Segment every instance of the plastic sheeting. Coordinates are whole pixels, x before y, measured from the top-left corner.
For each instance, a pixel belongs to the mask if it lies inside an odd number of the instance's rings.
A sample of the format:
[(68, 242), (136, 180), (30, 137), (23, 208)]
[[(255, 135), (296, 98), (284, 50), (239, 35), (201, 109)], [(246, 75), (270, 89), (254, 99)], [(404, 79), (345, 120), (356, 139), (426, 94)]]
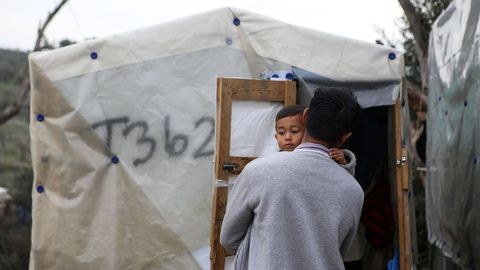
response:
[[(31, 98), (31, 144), (34, 173), (32, 243), (30, 269), (111, 269), (200, 269), (205, 263), (208, 250), (213, 175), (215, 84), (217, 77), (233, 77), (299, 80), (299, 102), (306, 103), (319, 84), (337, 84), (352, 87), (364, 107), (394, 104), (399, 94), (399, 83), (403, 73), (403, 58), (401, 53), (392, 49), (293, 26), (241, 10), (225, 8), (137, 31), (90, 41), (56, 50), (31, 54), (29, 58), (32, 87)], [(234, 110), (242, 112), (231, 128), (249, 130), (245, 135), (236, 132), (232, 151), (252, 151), (260, 155), (274, 149), (272, 119), (279, 106), (234, 105)], [(244, 119), (260, 119), (261, 124), (254, 124)], [(259, 142), (251, 139), (262, 138)]]
[(428, 183), (427, 188), (427, 220), (429, 240), (439, 248), (444, 255), (463, 267), (480, 269), (480, 211), (478, 207), (480, 203), (480, 130), (479, 108), (480, 104), (480, 59), (479, 55), (480, 49), (479, 35), (480, 31), (480, 1), (454, 1), (435, 23), (431, 33), (429, 53), (429, 86), (427, 148)]

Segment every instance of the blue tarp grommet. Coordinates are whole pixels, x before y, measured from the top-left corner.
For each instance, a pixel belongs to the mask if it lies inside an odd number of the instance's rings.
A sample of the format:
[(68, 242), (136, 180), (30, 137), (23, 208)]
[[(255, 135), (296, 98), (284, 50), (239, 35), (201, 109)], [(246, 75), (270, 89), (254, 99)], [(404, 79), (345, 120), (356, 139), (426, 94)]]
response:
[(44, 115), (42, 114), (38, 114), (36, 117), (37, 121), (41, 122), (44, 121)]
[(467, 107), (468, 105), (468, 101), (466, 99), (464, 102), (464, 106)]
[(36, 191), (39, 193), (43, 193), (44, 192), (44, 188), (43, 185), (39, 185), (36, 187)]
[(388, 58), (391, 60), (395, 60), (396, 58), (396, 54), (394, 52), (390, 52), (388, 55)]
[(241, 25), (240, 24), (240, 19), (236, 17), (235, 17), (233, 21), (233, 24), (237, 26)]
[(98, 54), (95, 52), (91, 52), (90, 54), (90, 58), (94, 60), (98, 58)]
[(280, 77), (276, 74), (274, 74), (270, 77), (273, 78), (278, 78)]
[(233, 42), (232, 38), (228, 37), (226, 37), (225, 40), (226, 45), (230, 46), (231, 44), (232, 46)]
[(119, 158), (116, 156), (112, 156), (111, 161), (113, 164), (117, 164), (119, 162)]
[(289, 72), (290, 73), (288, 73), (285, 75), (286, 79), (291, 80), (293, 80), (293, 74)]

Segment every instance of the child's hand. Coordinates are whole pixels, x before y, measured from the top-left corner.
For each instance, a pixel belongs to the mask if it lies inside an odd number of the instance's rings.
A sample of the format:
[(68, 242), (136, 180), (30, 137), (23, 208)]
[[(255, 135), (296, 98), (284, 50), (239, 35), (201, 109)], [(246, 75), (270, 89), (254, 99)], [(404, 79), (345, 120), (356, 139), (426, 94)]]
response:
[(336, 148), (333, 148), (329, 149), (329, 155), (333, 160), (342, 165), (343, 165), (347, 164), (347, 160), (345, 158), (344, 151), (341, 149)]

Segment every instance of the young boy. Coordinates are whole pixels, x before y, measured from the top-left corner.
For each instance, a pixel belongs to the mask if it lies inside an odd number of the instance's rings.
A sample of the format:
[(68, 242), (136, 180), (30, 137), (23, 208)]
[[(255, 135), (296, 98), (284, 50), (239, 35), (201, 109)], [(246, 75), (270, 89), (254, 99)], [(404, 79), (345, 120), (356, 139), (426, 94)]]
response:
[[(307, 107), (304, 105), (294, 105), (283, 108), (276, 114), (275, 135), (280, 151), (293, 151), (302, 141), (305, 129), (302, 117), (303, 112)], [(329, 153), (330, 157), (353, 175), (354, 175), (354, 168), (356, 164), (356, 159), (354, 153), (346, 149), (342, 150), (337, 148), (330, 148)]]

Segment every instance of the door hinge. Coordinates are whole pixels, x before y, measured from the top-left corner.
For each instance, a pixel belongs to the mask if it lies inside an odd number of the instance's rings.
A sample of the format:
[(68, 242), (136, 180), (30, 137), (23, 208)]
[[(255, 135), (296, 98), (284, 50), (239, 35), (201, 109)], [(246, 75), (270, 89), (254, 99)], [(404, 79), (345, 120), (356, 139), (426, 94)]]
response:
[(396, 165), (399, 166), (403, 166), (407, 164), (407, 158), (406, 156), (402, 156), (400, 160), (396, 160)]

